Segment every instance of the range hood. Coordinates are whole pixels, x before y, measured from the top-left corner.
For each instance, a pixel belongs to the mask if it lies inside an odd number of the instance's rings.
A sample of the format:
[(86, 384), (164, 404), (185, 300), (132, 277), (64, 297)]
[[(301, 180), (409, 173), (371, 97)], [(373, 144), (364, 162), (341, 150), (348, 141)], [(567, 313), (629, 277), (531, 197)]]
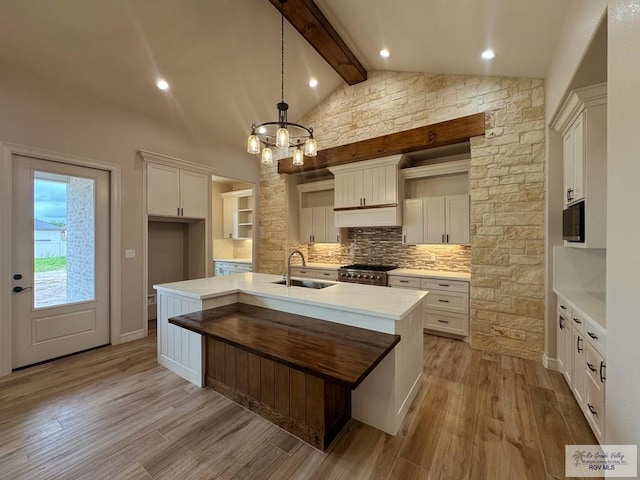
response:
[(329, 171), (334, 174), (334, 212), (335, 224), (336, 228), (351, 227), (369, 227), (402, 226), (402, 191), (399, 170), (399, 166), (404, 155), (393, 156), (330, 167)]

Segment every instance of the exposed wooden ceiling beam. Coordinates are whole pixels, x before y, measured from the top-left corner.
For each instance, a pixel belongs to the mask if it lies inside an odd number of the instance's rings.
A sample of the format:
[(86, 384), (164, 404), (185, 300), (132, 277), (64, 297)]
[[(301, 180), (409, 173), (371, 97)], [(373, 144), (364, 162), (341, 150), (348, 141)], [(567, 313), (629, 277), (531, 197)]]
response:
[[(351, 86), (367, 79), (367, 72), (330, 23), (314, 2), (313, 0), (286, 0), (284, 7), (284, 16), (296, 29), (315, 49), (336, 72)], [(281, 6), (280, 0), (268, 0), (280, 11)]]
[(303, 166), (294, 166), (291, 157), (279, 160), (278, 167), (278, 172), (291, 174), (322, 169), (332, 166), (356, 162), (391, 155), (416, 151), (468, 141), (472, 137), (485, 135), (485, 113), (479, 113), (460, 118), (377, 137), (345, 145), (338, 146), (318, 151), (317, 156), (312, 158), (305, 157), (305, 162)]

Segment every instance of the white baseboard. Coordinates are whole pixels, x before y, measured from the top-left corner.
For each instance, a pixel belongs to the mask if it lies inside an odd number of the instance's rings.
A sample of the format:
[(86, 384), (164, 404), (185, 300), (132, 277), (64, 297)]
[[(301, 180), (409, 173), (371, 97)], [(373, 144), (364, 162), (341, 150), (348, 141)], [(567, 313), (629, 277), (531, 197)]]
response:
[(550, 358), (545, 354), (543, 354), (542, 362), (544, 367), (551, 370), (558, 371), (559, 371), (558, 359), (554, 358)]
[(120, 343), (123, 343), (132, 341), (144, 338), (145, 334), (144, 329), (140, 329), (132, 332), (125, 333), (120, 335)]

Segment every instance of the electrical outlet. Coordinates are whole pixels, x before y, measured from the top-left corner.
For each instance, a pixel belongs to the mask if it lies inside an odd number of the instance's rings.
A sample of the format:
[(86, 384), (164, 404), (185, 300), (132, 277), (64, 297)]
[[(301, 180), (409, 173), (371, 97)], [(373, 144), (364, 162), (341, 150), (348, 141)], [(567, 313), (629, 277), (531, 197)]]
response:
[(154, 294), (148, 294), (147, 299), (148, 305), (151, 305), (156, 304), (156, 295)]
[(127, 259), (131, 259), (135, 258), (136, 254), (136, 251), (133, 249), (128, 249), (126, 250), (125, 251), (125, 258)]

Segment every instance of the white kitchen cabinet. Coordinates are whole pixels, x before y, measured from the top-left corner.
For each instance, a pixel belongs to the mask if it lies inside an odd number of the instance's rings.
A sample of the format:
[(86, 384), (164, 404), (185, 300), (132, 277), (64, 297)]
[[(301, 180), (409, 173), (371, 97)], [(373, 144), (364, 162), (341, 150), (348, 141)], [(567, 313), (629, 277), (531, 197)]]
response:
[(224, 276), (229, 275), (235, 273), (244, 273), (252, 271), (252, 264), (244, 262), (235, 262), (232, 260), (227, 261), (221, 260), (215, 260), (214, 263), (214, 276)]
[(407, 199), (404, 203), (403, 240), (404, 244), (469, 244), (469, 195), (453, 195), (448, 196), (429, 197), (421, 199)]
[(604, 440), (605, 418), (606, 361), (604, 349), (605, 333), (604, 328), (566, 299), (558, 294), (558, 324), (557, 328), (558, 366), (599, 442)]
[(253, 189), (243, 189), (222, 193), (223, 203), (223, 238), (230, 239), (248, 239), (252, 238), (253, 216)]
[(343, 167), (351, 167), (351, 165), (359, 165), (355, 168), (351, 168), (344, 172), (340, 172), (341, 167), (332, 167), (335, 172), (335, 208), (369, 207), (397, 203), (398, 175), (397, 163), (378, 166), (364, 166), (360, 164), (368, 162), (359, 162), (355, 164), (350, 164)]
[(300, 234), (299, 238), (301, 242), (318, 243), (332, 243), (339, 242), (339, 230), (334, 226), (333, 221), (334, 214), (332, 205), (327, 207), (308, 207), (300, 209)]
[(292, 266), (290, 271), (292, 277), (300, 277), (307, 278), (322, 279), (330, 281), (338, 281), (338, 267), (334, 268), (310, 267)]
[(585, 222), (585, 243), (565, 242), (565, 246), (588, 248), (606, 248), (606, 230), (601, 226), (606, 224), (606, 196), (607, 177), (606, 173), (607, 127), (607, 84), (600, 84), (573, 90), (550, 125), (563, 136), (563, 203), (565, 207), (584, 200)]
[(396, 288), (417, 289), (430, 291), (423, 301), (423, 329), (434, 332), (465, 337), (469, 334), (469, 281), (444, 279), (437, 277), (427, 277), (397, 275), (389, 274), (388, 279), (389, 287)]
[(585, 113), (584, 112), (576, 118), (563, 137), (563, 180), (565, 196), (565, 206), (576, 201), (582, 200), (584, 196), (584, 119)]
[(298, 185), (300, 207), (299, 212), (299, 234), (298, 241), (305, 243), (340, 243), (340, 230), (335, 226), (334, 211), (334, 180), (326, 180), (324, 181), (314, 182)]
[(395, 156), (336, 166), (328, 168), (334, 175), (335, 188), (334, 193), (334, 208), (336, 212), (336, 226), (341, 227), (374, 226), (392, 226), (401, 224), (401, 209), (399, 204), (401, 197), (401, 185), (399, 181), (398, 168), (402, 155)]
[(171, 217), (202, 218), (207, 218), (209, 191), (209, 176), (202, 173), (187, 170), (167, 165), (148, 162), (146, 166), (147, 180), (147, 211), (148, 215)]

